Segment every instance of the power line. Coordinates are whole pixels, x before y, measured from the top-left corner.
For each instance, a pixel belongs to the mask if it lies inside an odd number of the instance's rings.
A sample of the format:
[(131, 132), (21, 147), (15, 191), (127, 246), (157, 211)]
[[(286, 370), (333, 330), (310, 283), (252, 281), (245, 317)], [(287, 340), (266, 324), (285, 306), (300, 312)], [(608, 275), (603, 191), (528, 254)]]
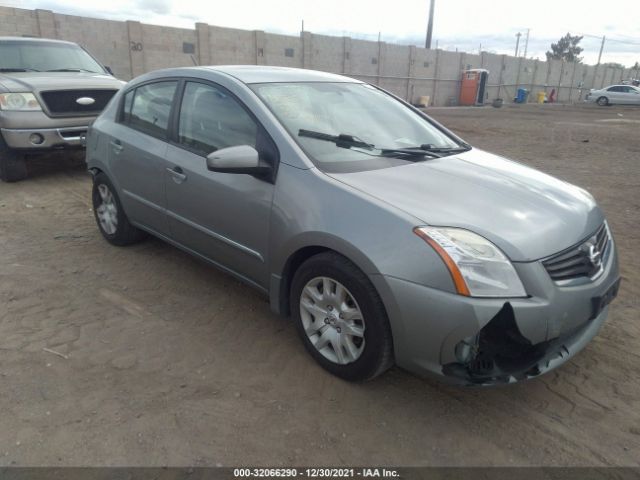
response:
[[(610, 37), (606, 37), (607, 41), (620, 43), (632, 45), (640, 46), (640, 42), (632, 42), (627, 40), (623, 40), (615, 38)], [(584, 37), (595, 38), (601, 40), (603, 37), (603, 35), (596, 35), (579, 32), (575, 32), (579, 35)]]
[(616, 39), (608, 37), (608, 40), (613, 42), (631, 45), (638, 46), (640, 46), (640, 43), (638, 42), (631, 42), (629, 41)]

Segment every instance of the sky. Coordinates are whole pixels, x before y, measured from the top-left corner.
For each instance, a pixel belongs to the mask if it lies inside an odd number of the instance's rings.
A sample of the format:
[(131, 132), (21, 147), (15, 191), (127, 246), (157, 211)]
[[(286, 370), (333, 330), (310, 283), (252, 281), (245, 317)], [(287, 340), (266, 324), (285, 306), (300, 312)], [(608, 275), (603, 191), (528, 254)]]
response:
[[(0, 0), (0, 4), (29, 9), (41, 8), (63, 13), (119, 20), (137, 20), (147, 23), (188, 28), (194, 28), (195, 21), (214, 25), (295, 35), (299, 34), (303, 19), (305, 31), (373, 40), (380, 39), (392, 43), (424, 46), (429, 0), (396, 0), (392, 1), (358, 0), (240, 0), (224, 1), (208, 0)], [(602, 36), (606, 37), (602, 62), (616, 62), (631, 67), (640, 57), (640, 3), (632, 0), (611, 0), (605, 3), (592, 0), (538, 0), (532, 3), (513, 0), (436, 0), (432, 48), (437, 40), (438, 48), (476, 53), (480, 50), (501, 54), (515, 54), (516, 33), (522, 33), (519, 55), (523, 56), (526, 33), (530, 29), (527, 57), (543, 59), (551, 44), (567, 33), (582, 35), (583, 61), (592, 65), (597, 62)]]

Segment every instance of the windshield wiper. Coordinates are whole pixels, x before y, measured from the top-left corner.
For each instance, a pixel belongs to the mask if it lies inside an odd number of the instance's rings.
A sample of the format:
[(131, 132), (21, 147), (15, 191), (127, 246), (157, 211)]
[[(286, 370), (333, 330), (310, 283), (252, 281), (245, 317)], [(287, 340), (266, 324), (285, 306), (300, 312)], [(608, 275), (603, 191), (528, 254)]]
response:
[(13, 72), (29, 72), (27, 71), (39, 72), (39, 70), (35, 69), (28, 68), (12, 67), (8, 67), (4, 68), (0, 67), (0, 72), (6, 72), (4, 73)]
[(417, 157), (424, 156), (429, 156), (435, 158), (440, 158), (441, 156), (438, 152), (426, 150), (420, 147), (393, 148), (385, 148), (381, 147), (379, 148), (381, 156), (404, 155)]
[[(338, 147), (350, 149), (355, 148), (367, 150), (366, 152), (362, 152), (370, 155), (381, 156), (392, 156), (399, 155), (413, 157), (423, 157), (428, 156), (434, 158), (441, 158), (440, 151), (431, 145), (424, 145), (416, 147), (400, 148), (394, 148), (380, 147), (363, 141), (357, 137), (352, 135), (344, 134), (333, 135), (315, 131), (300, 129), (297, 135), (335, 143)], [(380, 152), (376, 154), (369, 152), (373, 150)]]
[(96, 73), (100, 73), (98, 72), (97, 72), (81, 68), (58, 68), (60, 69), (56, 69), (46, 70), (46, 72), (81, 72)]
[(419, 148), (429, 152), (448, 153), (452, 153), (465, 152), (470, 150), (471, 146), (466, 145), (458, 147), (437, 147), (430, 144), (422, 144)]
[(300, 129), (298, 135), (302, 137), (307, 137), (331, 142), (336, 144), (336, 146), (343, 148), (350, 148), (355, 147), (364, 148), (369, 150), (374, 149), (374, 145), (365, 142), (352, 135), (345, 134), (333, 135), (315, 131)]

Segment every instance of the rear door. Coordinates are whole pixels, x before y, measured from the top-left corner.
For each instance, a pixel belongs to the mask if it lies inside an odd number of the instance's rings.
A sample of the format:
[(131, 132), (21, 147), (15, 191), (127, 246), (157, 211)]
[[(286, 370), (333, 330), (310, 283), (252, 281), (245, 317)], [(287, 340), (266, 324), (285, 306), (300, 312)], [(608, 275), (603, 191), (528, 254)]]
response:
[(620, 104), (624, 103), (625, 99), (625, 94), (621, 92), (623, 87), (619, 86), (612, 86), (607, 88), (607, 95), (606, 95), (608, 99), (610, 104)]
[(209, 82), (190, 80), (184, 83), (181, 105), (175, 116), (174, 138), (166, 153), (167, 164), (165, 174), (167, 205), (171, 237), (190, 249), (259, 286), (266, 287), (268, 281), (267, 254), (271, 208), (274, 186), (270, 181), (245, 174), (213, 172), (207, 169), (206, 156), (216, 150), (233, 146), (248, 145), (258, 149), (261, 160), (276, 167), (278, 154), (276, 146), (260, 124), (243, 104), (225, 88)]
[(125, 93), (121, 112), (110, 141), (110, 168), (121, 192), (121, 201), (130, 220), (165, 236), (168, 232), (168, 227), (165, 210), (166, 202), (164, 178), (165, 174), (165, 159), (168, 143), (168, 129), (173, 100), (178, 84), (176, 80), (151, 82), (141, 85)]

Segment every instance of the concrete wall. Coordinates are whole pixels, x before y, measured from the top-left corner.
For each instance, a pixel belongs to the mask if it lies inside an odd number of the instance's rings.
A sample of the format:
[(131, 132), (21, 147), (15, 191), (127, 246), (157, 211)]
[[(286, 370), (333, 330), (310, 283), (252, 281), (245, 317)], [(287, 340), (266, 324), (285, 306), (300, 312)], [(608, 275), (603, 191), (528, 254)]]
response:
[(46, 10), (30, 10), (0, 6), (0, 36), (30, 36), (63, 39), (73, 41), (85, 47), (104, 64), (110, 66), (117, 77), (128, 80), (147, 71), (175, 66), (237, 64), (275, 65), (313, 69), (343, 74), (378, 85), (413, 103), (428, 95), (430, 105), (455, 105), (458, 100), (461, 72), (468, 68), (484, 68), (489, 70), (486, 101), (499, 97), (511, 102), (519, 86), (530, 91), (529, 101), (535, 101), (538, 91), (554, 91), (559, 102), (580, 102), (590, 88), (599, 88), (629, 78), (640, 78), (639, 70), (567, 63), (559, 61), (546, 62), (484, 52), (477, 54), (436, 50), (340, 37), (334, 37), (303, 32), (299, 37), (220, 27), (196, 22), (194, 30), (144, 24), (136, 21), (121, 22), (61, 14)]
[(40, 36), (41, 33), (38, 26), (38, 21), (36, 15), (37, 11), (26, 10), (22, 9), (7, 7), (0, 7), (0, 34), (5, 35), (9, 35), (20, 36), (25, 35), (36, 36)]

